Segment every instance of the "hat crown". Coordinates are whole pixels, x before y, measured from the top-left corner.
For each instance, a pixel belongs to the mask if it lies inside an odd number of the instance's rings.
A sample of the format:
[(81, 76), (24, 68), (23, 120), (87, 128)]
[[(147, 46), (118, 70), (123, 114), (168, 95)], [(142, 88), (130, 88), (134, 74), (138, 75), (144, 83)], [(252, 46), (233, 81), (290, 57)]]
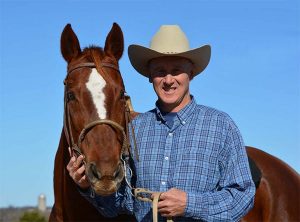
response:
[(158, 31), (153, 37), (150, 43), (150, 47), (151, 49), (161, 53), (168, 54), (174, 54), (188, 51), (190, 50), (189, 43), (189, 42), (185, 34), (178, 25), (162, 25)]

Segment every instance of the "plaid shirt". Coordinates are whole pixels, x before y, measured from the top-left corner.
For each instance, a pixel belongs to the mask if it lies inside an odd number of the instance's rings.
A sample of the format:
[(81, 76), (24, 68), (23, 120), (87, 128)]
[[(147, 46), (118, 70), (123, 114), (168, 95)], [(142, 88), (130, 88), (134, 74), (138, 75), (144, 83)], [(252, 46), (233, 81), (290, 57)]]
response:
[[(242, 138), (237, 127), (228, 115), (215, 109), (196, 104), (195, 100), (192, 96), (192, 101), (176, 114), (172, 128), (168, 127), (164, 118), (157, 107), (153, 110), (140, 115), (133, 121), (140, 161), (133, 156), (137, 180), (135, 186), (155, 191), (166, 191), (172, 188), (177, 188), (187, 192), (187, 204), (184, 217), (173, 218), (174, 221), (237, 221), (242, 217), (252, 208), (255, 191)], [(105, 216), (116, 216), (118, 212), (134, 213), (138, 221), (152, 221), (151, 203), (134, 200), (131, 195), (128, 187), (124, 184), (115, 195), (107, 197), (99, 197), (91, 191), (82, 193)], [(160, 216), (159, 221), (166, 220)]]

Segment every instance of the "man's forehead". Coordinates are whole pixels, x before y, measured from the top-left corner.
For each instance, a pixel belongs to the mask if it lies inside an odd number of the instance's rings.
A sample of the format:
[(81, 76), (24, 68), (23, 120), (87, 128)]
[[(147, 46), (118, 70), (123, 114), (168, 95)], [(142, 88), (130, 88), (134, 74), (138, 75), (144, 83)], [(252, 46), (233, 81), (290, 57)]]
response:
[(192, 64), (192, 62), (188, 59), (183, 57), (171, 56), (163, 56), (165, 57), (161, 57), (153, 59), (149, 62), (149, 65), (154, 68), (161, 67), (168, 65), (171, 65), (175, 67), (182, 67), (184, 65), (188, 64)]

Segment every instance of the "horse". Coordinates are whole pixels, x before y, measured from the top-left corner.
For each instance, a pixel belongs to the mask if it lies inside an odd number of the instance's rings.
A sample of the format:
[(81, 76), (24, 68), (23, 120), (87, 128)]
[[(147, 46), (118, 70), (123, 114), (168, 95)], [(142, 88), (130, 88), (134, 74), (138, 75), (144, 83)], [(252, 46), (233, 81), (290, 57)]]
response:
[(82, 154), (85, 156), (84, 163), (86, 167), (85, 175), (87, 176), (95, 192), (100, 195), (109, 195), (117, 191), (123, 181), (125, 172), (124, 161), (123, 156), (128, 156), (129, 150), (126, 132), (126, 123), (129, 118), (127, 114), (129, 108), (127, 107), (124, 83), (120, 73), (118, 62), (123, 53), (124, 47), (124, 41), (122, 31), (118, 24), (114, 23), (106, 38), (104, 49), (96, 46), (91, 46), (81, 50), (79, 41), (70, 24), (66, 25), (61, 35), (61, 52), (68, 65), (66, 77), (64, 81), (65, 86), (64, 99), (64, 122), (59, 144), (55, 157), (54, 168), (54, 204), (49, 219), (52, 222), (71, 221), (69, 222), (90, 221), (135, 221), (134, 217), (129, 215), (121, 215), (115, 218), (105, 218), (84, 198), (80, 194), (76, 185), (69, 175), (66, 167), (70, 159), (70, 155), (68, 149), (70, 147), (75, 156)]
[(300, 221), (300, 175), (286, 163), (276, 157), (256, 148), (247, 146), (246, 149), (248, 157), (252, 159), (260, 172), (261, 176), (255, 195), (254, 206), (250, 212), (241, 220), (245, 222), (252, 222), (261, 221), (268, 222), (281, 221), (279, 222), (288, 221)]

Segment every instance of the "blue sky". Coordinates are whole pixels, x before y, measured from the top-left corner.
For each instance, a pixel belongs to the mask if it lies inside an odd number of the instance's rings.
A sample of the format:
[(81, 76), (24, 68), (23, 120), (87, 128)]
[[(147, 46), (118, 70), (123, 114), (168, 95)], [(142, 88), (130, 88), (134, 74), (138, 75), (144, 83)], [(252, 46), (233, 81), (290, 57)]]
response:
[(48, 206), (53, 204), (53, 163), (62, 127), (63, 105), (63, 82), (66, 72), (66, 64), (60, 53), (60, 35), (65, 25), (70, 22), (79, 39), (82, 47), (94, 44), (102, 46), (113, 22), (117, 22), (123, 30), (125, 39), (125, 49), (120, 65), (126, 88), (136, 110), (142, 112), (152, 109), (156, 98), (150, 83), (130, 66), (127, 54), (128, 45), (133, 44), (148, 45), (151, 38), (162, 24), (179, 24), (188, 36), (192, 49), (208, 43), (212, 46), (212, 58), (206, 70), (191, 82), (191, 90), (198, 103), (214, 107), (228, 113), (235, 121), (241, 130), (246, 145), (255, 146), (283, 160), (300, 173), (300, 48), (300, 3), (296, 0), (260, 0), (230, 1), (226, 0), (148, 1), (100, 1), (78, 1), (28, 1), (0, 0), (0, 139), (1, 143), (0, 168), (0, 207), (13, 206), (36, 205), (38, 195), (42, 193), (46, 194)]

